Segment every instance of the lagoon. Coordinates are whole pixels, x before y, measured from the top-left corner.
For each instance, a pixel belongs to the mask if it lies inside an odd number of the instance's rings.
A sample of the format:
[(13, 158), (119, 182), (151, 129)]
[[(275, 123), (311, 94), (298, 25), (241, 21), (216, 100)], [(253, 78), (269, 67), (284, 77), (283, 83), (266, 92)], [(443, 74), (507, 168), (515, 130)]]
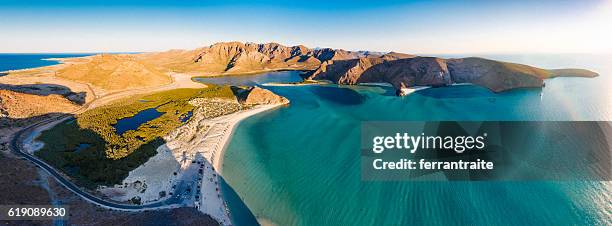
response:
[[(422, 90), (405, 97), (395, 97), (393, 89), (383, 86), (347, 86), (329, 85), (317, 86), (265, 87), (289, 99), (292, 103), (286, 107), (252, 116), (239, 124), (225, 153), (222, 173), (228, 185), (223, 187), (224, 193), (235, 193), (238, 197), (227, 199), (236, 225), (250, 225), (253, 220), (252, 216), (246, 216), (243, 203), (258, 220), (281, 225), (322, 225), (457, 224), (549, 224), (553, 222), (568, 224), (601, 224), (608, 218), (606, 195), (611, 193), (609, 182), (556, 182), (550, 181), (528, 182), (365, 182), (360, 179), (359, 126), (362, 121), (425, 120), (441, 120), (568, 121), (587, 120), (610, 121), (612, 117), (612, 97), (607, 86), (612, 85), (610, 64), (569, 55), (556, 63), (543, 56), (527, 57), (538, 66), (551, 68), (569, 66), (588, 68), (599, 72), (601, 76), (593, 79), (575, 78), (559, 78), (548, 80), (544, 89), (522, 89), (496, 94), (477, 86), (466, 85)], [(255, 76), (241, 79), (252, 81), (259, 79)], [(517, 57), (514, 62), (525, 63), (522, 57)], [(275, 73), (268, 73), (262, 77), (271, 78)]]
[(160, 112), (155, 108), (149, 108), (139, 112), (133, 116), (124, 118), (118, 120), (114, 127), (116, 129), (116, 133), (121, 136), (124, 133), (130, 130), (135, 130), (143, 124), (147, 122), (157, 118), (164, 114)]

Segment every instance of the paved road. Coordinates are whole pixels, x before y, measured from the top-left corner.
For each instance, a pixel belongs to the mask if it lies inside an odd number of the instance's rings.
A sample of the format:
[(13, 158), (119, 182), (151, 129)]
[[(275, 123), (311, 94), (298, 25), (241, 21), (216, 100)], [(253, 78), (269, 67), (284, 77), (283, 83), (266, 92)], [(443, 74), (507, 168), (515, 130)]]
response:
[[(48, 164), (34, 156), (28, 153), (23, 151), (22, 145), (20, 142), (23, 136), (28, 134), (34, 130), (37, 126), (56, 120), (53, 119), (49, 119), (30, 126), (16, 133), (11, 141), (10, 146), (11, 150), (21, 156), (27, 159), (46, 171), (66, 188), (76, 194), (90, 202), (108, 208), (131, 211), (140, 210), (145, 210), (167, 208), (176, 206), (182, 202), (179, 194), (173, 194), (172, 197), (162, 201), (140, 205), (123, 204), (101, 199), (84, 191), (76, 185), (67, 179), (59, 172), (54, 168)], [(66, 120), (72, 116), (63, 116), (63, 117), (56, 119), (57, 120)]]
[[(29, 134), (39, 127), (53, 122), (66, 120), (74, 117), (71, 115), (64, 116), (47, 119), (29, 126), (15, 133), (13, 138), (10, 143), (10, 149), (17, 154), (25, 158), (46, 171), (66, 188), (79, 196), (92, 203), (105, 207), (119, 210), (134, 211), (178, 207), (183, 201), (179, 194), (184, 193), (178, 189), (173, 193), (173, 196), (163, 201), (156, 202), (143, 205), (132, 205), (113, 202), (99, 198), (84, 191), (65, 177), (54, 168), (36, 157), (28, 153), (23, 151), (22, 143), (24, 136)], [(201, 87), (201, 85), (196, 86), (177, 82), (177, 78), (186, 79), (177, 74), (171, 75), (172, 83), (152, 88), (148, 87), (131, 90), (110, 93), (100, 97), (91, 91), (94, 95), (94, 99), (77, 110), (72, 114), (78, 114), (97, 106), (127, 96), (144, 93), (148, 93), (185, 87)]]
[(76, 194), (88, 201), (103, 207), (120, 210), (131, 211), (149, 210), (165, 208), (178, 207), (182, 200), (178, 191), (171, 197), (162, 201), (140, 205), (136, 205), (124, 204), (102, 199), (88, 193), (67, 179), (59, 172), (54, 168), (48, 164), (34, 156), (28, 153), (23, 151), (23, 143), (21, 143), (24, 137), (34, 131), (38, 127), (57, 120), (63, 121), (73, 117), (71, 116), (63, 116), (61, 117), (48, 119), (29, 126), (15, 133), (13, 138), (10, 143), (10, 147), (13, 152), (25, 158), (47, 172), (52, 176), (66, 188)]

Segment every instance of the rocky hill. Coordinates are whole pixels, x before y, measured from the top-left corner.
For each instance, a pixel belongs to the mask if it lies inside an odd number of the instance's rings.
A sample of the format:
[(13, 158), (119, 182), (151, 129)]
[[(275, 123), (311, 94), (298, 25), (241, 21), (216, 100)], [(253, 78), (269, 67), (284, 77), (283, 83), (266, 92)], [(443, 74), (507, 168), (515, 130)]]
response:
[(234, 42), (221, 42), (209, 46), (191, 50), (172, 50), (163, 52), (134, 54), (107, 54), (63, 60), (65, 64), (54, 70), (55, 76), (70, 80), (89, 84), (96, 88), (112, 91), (160, 85), (172, 82), (169, 72), (176, 72), (188, 74), (192, 76), (206, 76), (242, 74), (281, 70), (309, 70), (305, 78), (313, 80), (328, 80), (340, 84), (355, 84), (367, 82), (384, 82), (392, 84), (400, 95), (402, 89), (414, 86), (442, 86), (458, 83), (471, 83), (483, 86), (495, 92), (524, 87), (540, 87), (544, 85), (543, 79), (559, 76), (571, 76), (596, 77), (597, 73), (580, 69), (567, 69), (547, 70), (526, 65), (503, 62), (479, 58), (446, 59), (431, 57), (421, 57), (408, 54), (393, 52), (348, 51), (340, 49), (322, 48), (309, 48), (303, 45), (287, 46), (276, 43), (268, 43), (262, 44)]
[(256, 86), (252, 87), (248, 87), (232, 86), (232, 90), (238, 101), (243, 104), (248, 105), (255, 105), (278, 104), (289, 104), (289, 100), (282, 96), (276, 94), (271, 91)]
[(39, 116), (53, 112), (54, 113), (68, 113), (78, 109), (79, 105), (58, 94), (42, 95), (31, 94), (7, 90), (0, 89), (0, 122), (3, 117), (15, 119), (20, 118), (25, 118)]
[(560, 76), (595, 77), (597, 73), (582, 69), (566, 69), (548, 70), (526, 65), (491, 60), (480, 58), (469, 58), (447, 59), (432, 57), (417, 57), (405, 54), (390, 53), (379, 57), (360, 57), (356, 59), (342, 60), (330, 60), (322, 63), (320, 67), (306, 75), (306, 79), (317, 80), (328, 80), (340, 84), (354, 84), (372, 82), (381, 82), (390, 83), (397, 91), (398, 95), (404, 94), (402, 89), (414, 86), (444, 86), (459, 83), (471, 83), (483, 86), (495, 92), (499, 92), (516, 88), (541, 87), (545, 84), (543, 79)]
[(323, 62), (329, 60), (341, 60), (352, 59), (369, 54), (361, 52), (355, 52), (329, 48), (313, 49), (301, 45), (293, 46), (286, 46), (276, 43), (268, 43), (262, 44), (234, 42), (222, 42), (206, 47), (193, 50), (173, 50), (165, 52), (141, 54), (137, 56), (145, 62), (163, 67), (167, 70), (186, 73), (215, 74), (238, 74), (287, 69), (290, 70), (312, 70), (317, 68)]
[(499, 92), (515, 88), (540, 87), (544, 85), (543, 79), (559, 76), (571, 76), (596, 77), (597, 73), (580, 69), (569, 69), (547, 70), (526, 65), (476, 58), (447, 59), (431, 57), (421, 57), (409, 54), (393, 52), (386, 53), (363, 51), (348, 51), (340, 49), (320, 48), (311, 49), (302, 45), (292, 46), (286, 46), (276, 43), (268, 43), (262, 44), (234, 42), (224, 42), (193, 50), (174, 50), (157, 53), (139, 54), (135, 56), (143, 62), (158, 66), (159, 70), (163, 70), (202, 75), (221, 75), (253, 73), (278, 70), (310, 70), (305, 79), (318, 80), (328, 80), (340, 84), (355, 84), (369, 82), (384, 82), (392, 84), (401, 96), (401, 89), (416, 86), (443, 86), (458, 83), (471, 83), (483, 86), (495, 92)]
[(89, 84), (109, 91), (152, 86), (163, 84), (171, 83), (171, 78), (156, 67), (139, 59), (136, 56), (127, 54), (103, 54), (85, 58), (82, 58), (83, 62), (67, 64), (66, 66), (56, 71), (55, 75), (58, 77)]
[(257, 87), (252, 87), (248, 92), (244, 101), (244, 104), (250, 105), (265, 104), (288, 104), (289, 102), (290, 101), (286, 98), (278, 95), (266, 89), (264, 89)]

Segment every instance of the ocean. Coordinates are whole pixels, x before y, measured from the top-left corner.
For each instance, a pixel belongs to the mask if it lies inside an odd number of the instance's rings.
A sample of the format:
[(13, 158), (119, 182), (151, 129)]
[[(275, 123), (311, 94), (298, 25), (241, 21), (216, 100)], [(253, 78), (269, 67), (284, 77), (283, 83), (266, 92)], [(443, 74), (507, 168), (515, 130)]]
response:
[(38, 67), (47, 66), (58, 64), (58, 61), (49, 60), (45, 59), (54, 58), (79, 57), (93, 55), (93, 54), (84, 53), (82, 54), (58, 53), (42, 53), (38, 54), (24, 53), (0, 53), (0, 72), (11, 70), (15, 70), (22, 69)]
[[(222, 174), (226, 182), (223, 190), (236, 225), (252, 225), (257, 219), (260, 223), (282, 225), (412, 225), (417, 224), (440, 225), (473, 224), (480, 225), (609, 224), (612, 218), (612, 188), (610, 182), (585, 181), (581, 182), (532, 181), (528, 182), (409, 182), (405, 181), (367, 182), (360, 179), (360, 122), (365, 121), (439, 120), (565, 121), (610, 121), (612, 117), (612, 65), (610, 56), (582, 55), (489, 55), (485, 57), (549, 68), (580, 67), (599, 72), (601, 76), (594, 78), (554, 78), (547, 81), (544, 89), (522, 89), (496, 94), (477, 86), (465, 85), (423, 90), (405, 97), (395, 97), (392, 88), (381, 86), (271, 86), (266, 88), (290, 99), (291, 105), (245, 119), (238, 126), (225, 153)], [(277, 74), (278, 82), (299, 80), (298, 72), (276, 72), (231, 78), (234, 84), (264, 84)], [(224, 83), (223, 78), (202, 79), (206, 82)]]
[[(489, 58), (527, 64), (547, 68), (578, 67), (600, 72), (601, 76), (596, 78), (556, 78), (547, 81), (544, 89), (522, 89), (496, 94), (480, 87), (467, 85), (423, 90), (404, 97), (395, 97), (392, 88), (381, 86), (271, 86), (267, 88), (291, 100), (291, 105), (253, 116), (242, 121), (236, 129), (225, 154), (222, 174), (225, 180), (222, 189), (229, 206), (235, 225), (251, 225), (259, 222), (280, 225), (411, 225), (415, 224), (444, 225), (468, 224), (473, 225), (546, 225), (551, 224), (576, 225), (599, 225), (612, 223), (612, 187), (610, 182), (557, 182), (553, 181), (519, 182), (364, 182), (360, 178), (359, 126), (362, 121), (435, 120), (483, 120), (582, 121), (587, 120), (610, 121), (612, 117), (612, 57), (592, 55), (484, 55)], [(46, 58), (84, 56), (79, 54), (0, 54), (0, 71), (51, 65), (57, 62), (41, 60)], [(276, 72), (264, 74), (200, 80), (206, 82), (254, 85), (272, 82), (293, 82), (301, 80), (297, 72)]]

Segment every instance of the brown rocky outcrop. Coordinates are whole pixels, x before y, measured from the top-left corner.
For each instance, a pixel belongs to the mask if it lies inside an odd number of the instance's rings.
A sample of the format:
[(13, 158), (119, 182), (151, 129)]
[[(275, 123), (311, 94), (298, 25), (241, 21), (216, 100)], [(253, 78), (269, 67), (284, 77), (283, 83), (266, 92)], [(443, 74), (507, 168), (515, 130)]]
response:
[(143, 61), (134, 55), (126, 54), (103, 54), (85, 58), (86, 61), (81, 63), (69, 64), (59, 70), (54, 74), (58, 77), (93, 85), (106, 90), (123, 90), (133, 88), (148, 87), (171, 83), (172, 79), (161, 71), (154, 65)]
[(252, 87), (246, 92), (248, 92), (245, 96), (243, 103), (247, 105), (272, 104), (288, 104), (289, 100), (284, 97), (278, 95), (266, 89), (264, 89), (257, 87)]
[(173, 50), (165, 52), (140, 54), (139, 56), (143, 61), (152, 63), (172, 71), (185, 72), (198, 72), (211, 74), (231, 74), (250, 73), (260, 71), (288, 69), (297, 70), (312, 70), (316, 68), (323, 62), (329, 60), (340, 60), (355, 59), (361, 55), (357, 52), (329, 48), (317, 49), (311, 49), (302, 45), (292, 46), (286, 46), (276, 43), (268, 43), (262, 44), (234, 42), (224, 42), (214, 44), (208, 47), (192, 50)]
[(50, 113), (69, 113), (78, 109), (80, 106), (74, 103), (63, 96), (57, 94), (41, 95), (23, 93), (10, 90), (0, 90), (0, 118), (7, 117), (14, 118), (25, 118), (39, 116)]
[(453, 83), (473, 83), (487, 88), (495, 92), (499, 92), (517, 88), (531, 88), (542, 87), (544, 83), (543, 79), (550, 77), (550, 72), (544, 69), (518, 64), (497, 61), (480, 58), (464, 58), (460, 59), (451, 59), (446, 61), (451, 72)]
[(156, 53), (110, 55), (106, 54), (83, 58), (84, 62), (71, 64), (57, 71), (56, 76), (90, 84), (108, 90), (117, 90), (158, 85), (171, 82), (166, 72), (177, 72), (208, 76), (253, 73), (280, 70), (310, 70), (304, 78), (314, 80), (328, 80), (340, 84), (354, 84), (370, 82), (383, 82), (390, 83), (399, 91), (403, 88), (414, 86), (442, 86), (458, 83), (471, 83), (483, 86), (495, 92), (499, 92), (515, 88), (540, 87), (544, 85), (544, 79), (560, 76), (596, 77), (597, 73), (581, 69), (560, 69), (550, 70), (519, 64), (476, 58), (447, 59), (432, 57), (419, 57), (414, 55), (394, 52), (387, 53), (364, 51), (348, 51), (340, 49), (322, 48), (312, 49), (302, 45), (286, 46), (276, 43), (267, 43), (263, 44), (234, 42), (222, 42), (206, 47), (190, 50), (173, 50)]
[(526, 65), (497, 61), (481, 58), (446, 59), (433, 57), (416, 57), (412, 55), (395, 53), (389, 53), (377, 58), (369, 57), (362, 57), (358, 59), (327, 61), (322, 63), (320, 67), (306, 75), (306, 79), (317, 80), (328, 80), (340, 84), (352, 84), (372, 82), (381, 82), (390, 83), (399, 93), (402, 88), (414, 86), (443, 86), (458, 83), (471, 83), (485, 87), (495, 92), (499, 92), (517, 88), (542, 87), (546, 78), (562, 76), (595, 77), (597, 73), (582, 69), (564, 69), (548, 70)]

